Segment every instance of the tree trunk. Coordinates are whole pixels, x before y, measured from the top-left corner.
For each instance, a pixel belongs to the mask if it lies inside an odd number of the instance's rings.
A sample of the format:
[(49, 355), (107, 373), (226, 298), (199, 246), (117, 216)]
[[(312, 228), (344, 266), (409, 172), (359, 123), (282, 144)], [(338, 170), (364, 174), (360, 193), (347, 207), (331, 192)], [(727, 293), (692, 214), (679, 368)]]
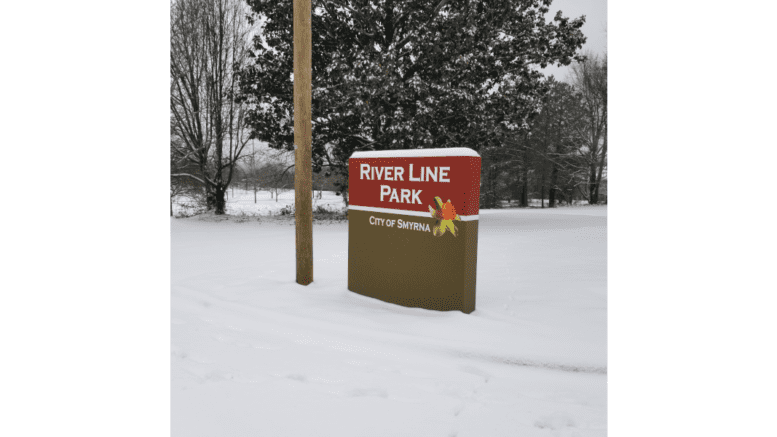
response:
[(487, 208), (496, 208), (500, 207), (499, 203), (499, 199), (497, 191), (497, 186), (498, 170), (495, 164), (491, 164), (488, 169), (487, 188), (488, 195), (486, 199), (487, 199)]
[(596, 164), (592, 163), (590, 168), (589, 181), (589, 204), (596, 204), (598, 200), (597, 197), (596, 174)]
[(520, 199), (520, 207), (528, 207), (528, 171), (524, 169), (524, 173), (522, 183), (522, 187)]
[(486, 208), (494, 208), (495, 203), (494, 198), (495, 196), (493, 190), (493, 175), (492, 168), (493, 167), (489, 166), (487, 171), (486, 186)]
[(171, 197), (170, 202), (170, 216), (173, 217), (173, 202)]
[(217, 187), (215, 191), (215, 209), (214, 213), (217, 215), (221, 215), (225, 214), (225, 203), (226, 205), (225, 198), (226, 190), (222, 187)]
[(257, 202), (257, 191), (255, 186), (254, 188), (254, 198), (256, 204)]
[(206, 190), (206, 208), (208, 211), (212, 210), (216, 208), (216, 198), (215, 194), (213, 190), (210, 186), (207, 186), (205, 192)]
[(499, 198), (497, 192), (497, 173), (496, 169), (492, 167), (491, 189), (492, 197), (492, 204), (495, 209), (501, 206), (499, 203)]
[(551, 208), (555, 207), (556, 199), (556, 192), (557, 188), (556, 188), (558, 180), (558, 168), (556, 163), (554, 162), (552, 166), (551, 175), (550, 187), (549, 192), (549, 207)]
[(524, 150), (523, 167), (523, 181), (520, 206), (523, 207), (528, 207), (528, 183), (529, 161), (529, 150), (527, 146)]
[[(604, 139), (602, 151), (602, 155), (599, 163), (599, 167), (596, 182), (596, 190), (595, 195), (598, 203), (599, 195), (599, 190), (601, 183), (602, 175), (604, 166), (606, 162), (607, 144), (607, 125), (605, 125), (604, 132)], [(606, 118), (606, 111), (605, 116)]]

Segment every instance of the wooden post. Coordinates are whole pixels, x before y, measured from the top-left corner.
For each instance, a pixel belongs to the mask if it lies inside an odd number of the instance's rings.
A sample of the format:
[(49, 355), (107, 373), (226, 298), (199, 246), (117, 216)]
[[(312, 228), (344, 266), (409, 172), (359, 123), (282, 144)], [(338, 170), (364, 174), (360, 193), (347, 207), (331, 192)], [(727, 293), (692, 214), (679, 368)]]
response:
[(296, 146), (295, 155), (295, 211), (296, 233), (296, 281), (302, 285), (307, 285), (313, 281), (312, 236), (312, 168), (311, 142), (312, 138), (311, 110), (312, 70), (311, 0), (294, 0), (293, 7), (294, 95), (294, 141)]

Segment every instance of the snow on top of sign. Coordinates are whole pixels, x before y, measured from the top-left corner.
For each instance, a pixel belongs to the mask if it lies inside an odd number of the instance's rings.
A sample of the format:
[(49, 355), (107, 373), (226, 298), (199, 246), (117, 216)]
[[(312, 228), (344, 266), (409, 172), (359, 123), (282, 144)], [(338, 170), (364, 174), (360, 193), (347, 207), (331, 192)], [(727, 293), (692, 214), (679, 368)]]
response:
[(355, 152), (351, 155), (351, 158), (381, 158), (386, 157), (390, 158), (401, 157), (435, 157), (458, 156), (466, 156), (479, 157), (480, 155), (472, 149), (463, 147), (455, 148), (418, 149), (395, 150)]

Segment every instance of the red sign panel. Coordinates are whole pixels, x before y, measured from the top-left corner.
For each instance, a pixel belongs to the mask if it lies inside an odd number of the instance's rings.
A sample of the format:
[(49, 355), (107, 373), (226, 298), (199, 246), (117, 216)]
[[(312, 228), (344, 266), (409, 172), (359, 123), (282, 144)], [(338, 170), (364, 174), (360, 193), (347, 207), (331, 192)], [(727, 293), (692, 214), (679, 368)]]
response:
[(349, 161), (349, 205), (360, 207), (381, 208), (403, 211), (428, 212), (430, 206), (435, 207), (435, 197), (439, 197), (444, 202), (450, 200), (457, 213), (463, 217), (476, 216), (479, 211), (480, 157), (470, 149), (437, 149), (450, 154), (457, 150), (465, 151), (463, 156), (400, 156), (368, 157), (373, 154), (392, 154), (392, 152), (368, 152), (355, 154)]

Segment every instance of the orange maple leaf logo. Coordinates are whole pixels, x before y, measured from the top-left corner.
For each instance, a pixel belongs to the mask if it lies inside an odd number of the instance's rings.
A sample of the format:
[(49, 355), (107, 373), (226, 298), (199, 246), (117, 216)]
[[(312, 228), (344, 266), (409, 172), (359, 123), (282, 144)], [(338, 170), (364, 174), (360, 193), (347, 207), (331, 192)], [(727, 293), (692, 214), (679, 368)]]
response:
[(432, 230), (434, 236), (442, 236), (448, 230), (456, 238), (458, 231), (458, 227), (452, 222), (461, 220), (450, 200), (450, 198), (444, 205), (439, 196), (434, 198), (436, 208), (429, 206), (430, 215), (437, 220)]

